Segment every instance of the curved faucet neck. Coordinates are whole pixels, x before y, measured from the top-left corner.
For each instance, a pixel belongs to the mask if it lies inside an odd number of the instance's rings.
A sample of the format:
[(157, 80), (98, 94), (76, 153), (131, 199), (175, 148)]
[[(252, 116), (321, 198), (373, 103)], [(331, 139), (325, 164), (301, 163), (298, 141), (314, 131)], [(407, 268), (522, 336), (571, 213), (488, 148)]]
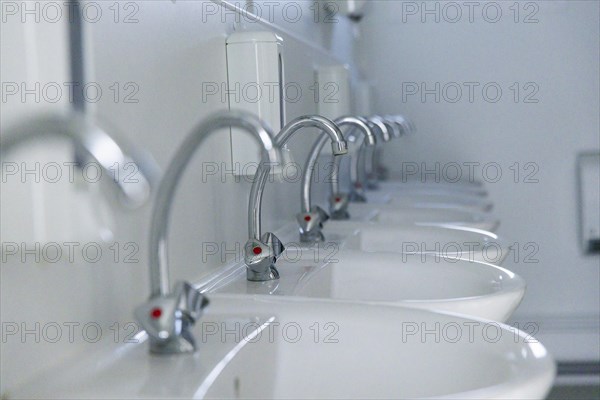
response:
[[(278, 146), (284, 146), (296, 132), (303, 128), (316, 128), (325, 133), (317, 141), (325, 143), (328, 138), (331, 142), (333, 153), (337, 155), (345, 154), (347, 151), (347, 144), (341, 132), (336, 124), (329, 119), (316, 115), (299, 117), (287, 124), (275, 138), (275, 144)], [(261, 225), (262, 197), (270, 169), (268, 165), (262, 164), (258, 169), (254, 178), (249, 201), (248, 216), (248, 234), (250, 239), (261, 240)]]
[[(375, 176), (376, 170), (379, 163), (379, 159), (380, 153), (376, 154), (374, 147), (369, 149), (363, 146), (359, 152), (359, 159), (356, 164), (356, 177), (361, 186), (365, 185), (370, 186), (373, 188), (377, 186), (376, 181), (367, 182)], [(381, 136), (383, 143), (389, 142), (393, 137), (397, 137), (400, 133), (398, 127), (394, 122), (377, 115), (376, 115), (369, 118), (369, 122), (378, 130)]]
[(402, 131), (403, 134), (409, 134), (416, 130), (416, 129), (412, 121), (402, 115), (397, 115), (390, 117), (390, 118), (397, 123)]
[(181, 177), (194, 153), (201, 145), (209, 134), (223, 128), (236, 127), (251, 133), (262, 144), (263, 161), (268, 160), (272, 163), (277, 163), (280, 158), (278, 148), (274, 143), (272, 131), (266, 126), (254, 115), (243, 112), (221, 112), (203, 121), (189, 134), (179, 148), (172, 160), (163, 178), (159, 187), (152, 216), (150, 239), (150, 265), (151, 297), (168, 295), (170, 290), (169, 282), (167, 237), (170, 212), (174, 196)]
[[(308, 212), (311, 210), (311, 187), (313, 174), (316, 163), (326, 141), (326, 138), (322, 137), (315, 143), (310, 151), (303, 174), (302, 181), (302, 212)], [(344, 116), (335, 120), (335, 124), (340, 127), (347, 126), (355, 128), (365, 136), (366, 143), (370, 146), (375, 145), (376, 141), (376, 137), (367, 120), (361, 117)], [(331, 191), (333, 195), (339, 193), (339, 171), (340, 157), (334, 157), (333, 166), (331, 173)]]
[(379, 131), (384, 142), (390, 141), (392, 137), (390, 131), (392, 129), (392, 125), (381, 117), (377, 116), (373, 116), (367, 119), (377, 128), (378, 132)]
[[(82, 164), (91, 159), (97, 162), (107, 176), (112, 177), (112, 182), (118, 187), (123, 204), (130, 207), (139, 207), (149, 199), (152, 187), (158, 180), (158, 168), (151, 157), (138, 157), (142, 154), (131, 154), (132, 146), (128, 149), (120, 144), (104, 130), (94, 124), (82, 114), (76, 113), (72, 113), (64, 115), (45, 115), (28, 119), (8, 129), (0, 142), (0, 160), (17, 147), (25, 142), (40, 138), (51, 137), (62, 137), (74, 144), (76, 162)], [(139, 172), (135, 180), (125, 178), (132, 167)]]

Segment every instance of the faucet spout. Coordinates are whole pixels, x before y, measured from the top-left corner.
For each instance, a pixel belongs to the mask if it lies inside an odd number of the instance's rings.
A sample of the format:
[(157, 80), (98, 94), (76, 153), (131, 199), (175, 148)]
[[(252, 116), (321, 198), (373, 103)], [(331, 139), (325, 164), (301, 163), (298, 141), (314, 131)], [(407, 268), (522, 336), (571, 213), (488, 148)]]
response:
[[(249, 240), (245, 247), (245, 259), (247, 267), (247, 276), (250, 281), (264, 281), (278, 278), (277, 270), (274, 265), (282, 249), (281, 247), (276, 251), (264, 241), (261, 232), (262, 197), (270, 169), (268, 165), (262, 164), (258, 169), (255, 175), (250, 195), (248, 210), (248, 228)], [(275, 142), (277, 146), (284, 146), (296, 132), (303, 128), (316, 128), (323, 132), (322, 139), (331, 141), (333, 155), (341, 155), (347, 153), (347, 144), (343, 135), (335, 123), (323, 117), (316, 115), (298, 117), (286, 125), (276, 137)], [(269, 237), (276, 236), (268, 232)]]
[[(317, 160), (322, 149), (326, 142), (326, 138), (322, 137), (313, 146), (309, 154), (303, 174), (302, 181), (302, 211), (306, 213), (311, 210), (311, 188), (312, 178)], [(332, 219), (341, 219), (350, 218), (346, 211), (348, 197), (344, 194), (340, 193), (338, 176), (339, 170), (339, 159), (335, 157), (332, 171), (331, 182), (331, 201), (333, 205), (330, 209)], [(367, 146), (374, 146), (377, 141), (374, 133), (367, 120), (361, 117), (344, 116), (338, 119), (334, 122), (339, 126), (348, 126), (356, 128), (364, 135)]]
[(416, 127), (412, 121), (406, 117), (402, 115), (393, 115), (389, 117), (389, 119), (397, 123), (401, 127), (403, 135), (404, 134), (408, 134), (412, 133), (416, 131)]
[[(380, 164), (379, 160), (381, 156), (381, 148), (374, 147), (370, 148), (363, 146), (359, 152), (358, 171), (359, 181), (364, 184), (369, 189), (378, 189), (377, 171)], [(369, 119), (377, 128), (380, 133), (384, 143), (388, 142), (393, 138), (400, 136), (400, 128), (396, 122), (390, 119), (375, 115)], [(354, 197), (354, 201), (366, 201), (362, 184), (361, 185)]]
[[(365, 166), (371, 170), (368, 172), (367, 187), (371, 189), (376, 189), (378, 186), (377, 182), (385, 180), (389, 177), (389, 172), (387, 168), (381, 164), (381, 160), (383, 152), (383, 147), (379, 147), (369, 154), (367, 151)], [(384, 123), (387, 122), (388, 128), (391, 124), (391, 131), (395, 138), (399, 138), (403, 135), (408, 134), (415, 130), (413, 123), (402, 115), (384, 116)]]
[(150, 272), (151, 294), (149, 301), (136, 309), (135, 315), (150, 337), (150, 351), (156, 353), (181, 353), (194, 351), (196, 347), (190, 328), (201, 316), (203, 309), (209, 302), (199, 289), (186, 282), (178, 282), (173, 292), (170, 291), (169, 280), (168, 254), (167, 237), (170, 212), (175, 193), (181, 177), (194, 153), (211, 133), (223, 128), (236, 127), (251, 133), (262, 146), (262, 162), (278, 163), (281, 159), (279, 147), (274, 143), (272, 131), (255, 116), (246, 112), (231, 111), (218, 113), (208, 118), (195, 127), (180, 146), (171, 162), (159, 187), (152, 216), (150, 238)]
[(377, 115), (368, 118), (371, 123), (375, 126), (380, 133), (381, 137), (384, 142), (389, 142), (392, 138), (393, 133), (395, 128), (393, 124), (389, 121)]
[(162, 180), (158, 190), (152, 217), (150, 237), (150, 255), (151, 297), (168, 295), (169, 291), (169, 280), (167, 254), (167, 237), (170, 212), (174, 196), (180, 179), (192, 156), (201, 145), (209, 134), (222, 128), (236, 127), (251, 133), (259, 142), (262, 148), (263, 164), (267, 159), (270, 163), (277, 164), (281, 159), (279, 148), (274, 142), (272, 131), (255, 116), (246, 112), (234, 111), (230, 112), (220, 112), (205, 120), (193, 129), (181, 145), (172, 160)]
[[(141, 206), (149, 199), (152, 189), (159, 179), (159, 170), (155, 162), (148, 154), (144, 154), (130, 145), (126, 146), (119, 143), (105, 131), (91, 122), (88, 118), (78, 112), (64, 115), (44, 115), (28, 119), (8, 129), (5, 136), (0, 140), (0, 161), (11, 151), (22, 144), (29, 141), (51, 137), (63, 137), (74, 144), (75, 156), (76, 163), (80, 166), (92, 160), (98, 163), (104, 174), (110, 177), (118, 189), (119, 197), (124, 206), (135, 208)], [(139, 171), (134, 179), (129, 179), (132, 171)]]
[(411, 129), (410, 123), (406, 118), (401, 115), (387, 115), (383, 118), (395, 124), (396, 128), (394, 131), (394, 135), (397, 139), (403, 135), (410, 133)]

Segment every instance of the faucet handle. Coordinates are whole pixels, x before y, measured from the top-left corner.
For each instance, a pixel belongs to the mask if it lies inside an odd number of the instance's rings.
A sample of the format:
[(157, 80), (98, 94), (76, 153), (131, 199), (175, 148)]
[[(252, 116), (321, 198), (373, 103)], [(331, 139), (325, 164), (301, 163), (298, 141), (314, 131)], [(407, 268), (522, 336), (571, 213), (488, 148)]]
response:
[(184, 281), (178, 281), (174, 290), (175, 295), (178, 300), (177, 309), (187, 316), (191, 321), (193, 323), (200, 319), (203, 313), (203, 309), (209, 304), (208, 298), (198, 289), (189, 283)]
[(330, 213), (331, 219), (336, 220), (346, 220), (350, 219), (350, 215), (347, 210), (349, 202), (349, 198), (347, 194), (341, 193), (334, 193), (329, 199), (330, 209)]
[(271, 232), (268, 232), (262, 235), (261, 241), (264, 243), (272, 250), (275, 259), (276, 261), (286, 248), (283, 244), (275, 234)]
[(379, 188), (379, 184), (378, 175), (375, 173), (368, 173), (366, 179), (366, 185), (369, 190), (378, 190)]
[(134, 314), (150, 338), (151, 351), (155, 353), (174, 353), (193, 352), (196, 348), (194, 339), (190, 331), (191, 326), (202, 316), (203, 310), (209, 303), (208, 299), (196, 288), (187, 282), (178, 282), (173, 292), (166, 295), (155, 297), (137, 308)]
[(367, 202), (365, 191), (361, 182), (354, 182), (352, 186), (352, 189), (349, 195), (349, 201), (352, 202), (364, 203)]
[(389, 179), (389, 174), (390, 176), (389, 170), (387, 167), (383, 166), (379, 165), (381, 166), (377, 166), (376, 171), (376, 176), (378, 181), (385, 181)]
[(279, 279), (279, 273), (275, 266), (276, 261), (286, 248), (274, 233), (268, 232), (262, 235), (261, 240), (253, 239), (248, 240), (245, 246), (244, 257), (247, 268), (247, 279), (250, 281), (265, 281)]
[(306, 213), (306, 212), (297, 214), (297, 220), (299, 225), (300, 237), (300, 242), (309, 243), (321, 242), (326, 239), (321, 231), (323, 227), (323, 223), (329, 219), (329, 215), (319, 206), (312, 206), (310, 212)]

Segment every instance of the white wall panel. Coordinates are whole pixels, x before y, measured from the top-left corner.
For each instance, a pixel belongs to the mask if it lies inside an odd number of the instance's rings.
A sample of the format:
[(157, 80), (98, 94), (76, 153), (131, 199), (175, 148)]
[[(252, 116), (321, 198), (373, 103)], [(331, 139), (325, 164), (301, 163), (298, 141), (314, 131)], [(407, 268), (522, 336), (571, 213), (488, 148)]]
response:
[[(571, 322), (583, 318), (598, 326), (597, 317), (600, 312), (600, 261), (598, 256), (584, 255), (579, 244), (576, 161), (580, 151), (597, 151), (599, 147), (599, 39), (599, 2), (590, 1), (480, 2), (471, 16), (463, 2), (428, 2), (372, 1), (371, 11), (360, 25), (361, 35), (357, 48), (359, 62), (376, 88), (375, 109), (381, 113), (404, 113), (414, 120), (419, 130), (417, 134), (394, 143), (386, 153), (387, 165), (398, 174), (407, 163), (415, 163), (421, 171), (456, 163), (474, 162), (480, 180), (485, 164), (496, 163), (503, 176), (495, 183), (495, 165), (489, 167), (486, 185), (495, 204), (494, 212), (501, 221), (500, 233), (518, 244), (521, 253), (511, 255), (505, 266), (521, 275), (528, 282), (528, 291), (515, 317), (519, 322), (535, 322), (541, 330), (559, 325), (568, 330), (579, 329)], [(492, 90), (486, 98), (481, 91), (487, 83), (502, 88), (502, 97), (495, 103)], [(600, 358), (600, 349), (585, 349), (591, 358)], [(473, 100), (469, 100), (468, 84), (476, 85)], [(501, 7), (501, 18), (496, 17), (491, 7)], [(453, 86), (464, 89), (459, 101)], [(463, 12), (458, 19), (455, 12), (457, 4)], [(564, 344), (576, 347), (577, 343), (566, 340)], [(424, 95), (422, 84), (432, 93)], [(464, 166), (465, 177), (469, 167)]]

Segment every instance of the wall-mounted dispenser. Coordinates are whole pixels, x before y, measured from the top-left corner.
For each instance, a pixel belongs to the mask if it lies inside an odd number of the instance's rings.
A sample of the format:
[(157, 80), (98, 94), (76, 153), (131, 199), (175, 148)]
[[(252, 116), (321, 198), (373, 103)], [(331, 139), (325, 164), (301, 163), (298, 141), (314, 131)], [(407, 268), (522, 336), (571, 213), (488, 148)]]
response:
[[(252, 113), (268, 123), (276, 134), (285, 123), (285, 108), (283, 91), (283, 80), (282, 39), (273, 33), (266, 31), (247, 31), (231, 33), (226, 43), (228, 85), (227, 96), (230, 110), (244, 110)], [(252, 138), (231, 132), (231, 141), (233, 170), (240, 175), (246, 175), (255, 173), (255, 168), (247, 168), (256, 165), (256, 156), (260, 150)]]
[[(343, 116), (352, 114), (350, 79), (350, 73), (348, 67), (340, 64), (334, 64), (336, 65), (319, 66), (315, 72), (316, 87), (319, 89), (316, 97), (318, 102), (318, 114), (323, 116), (332, 120)], [(321, 154), (331, 154), (331, 150), (326, 145)]]
[(358, 21), (362, 18), (367, 2), (366, 0), (321, 0), (323, 4), (325, 9), (331, 14), (330, 18), (334, 18), (336, 14), (347, 16), (353, 20)]

